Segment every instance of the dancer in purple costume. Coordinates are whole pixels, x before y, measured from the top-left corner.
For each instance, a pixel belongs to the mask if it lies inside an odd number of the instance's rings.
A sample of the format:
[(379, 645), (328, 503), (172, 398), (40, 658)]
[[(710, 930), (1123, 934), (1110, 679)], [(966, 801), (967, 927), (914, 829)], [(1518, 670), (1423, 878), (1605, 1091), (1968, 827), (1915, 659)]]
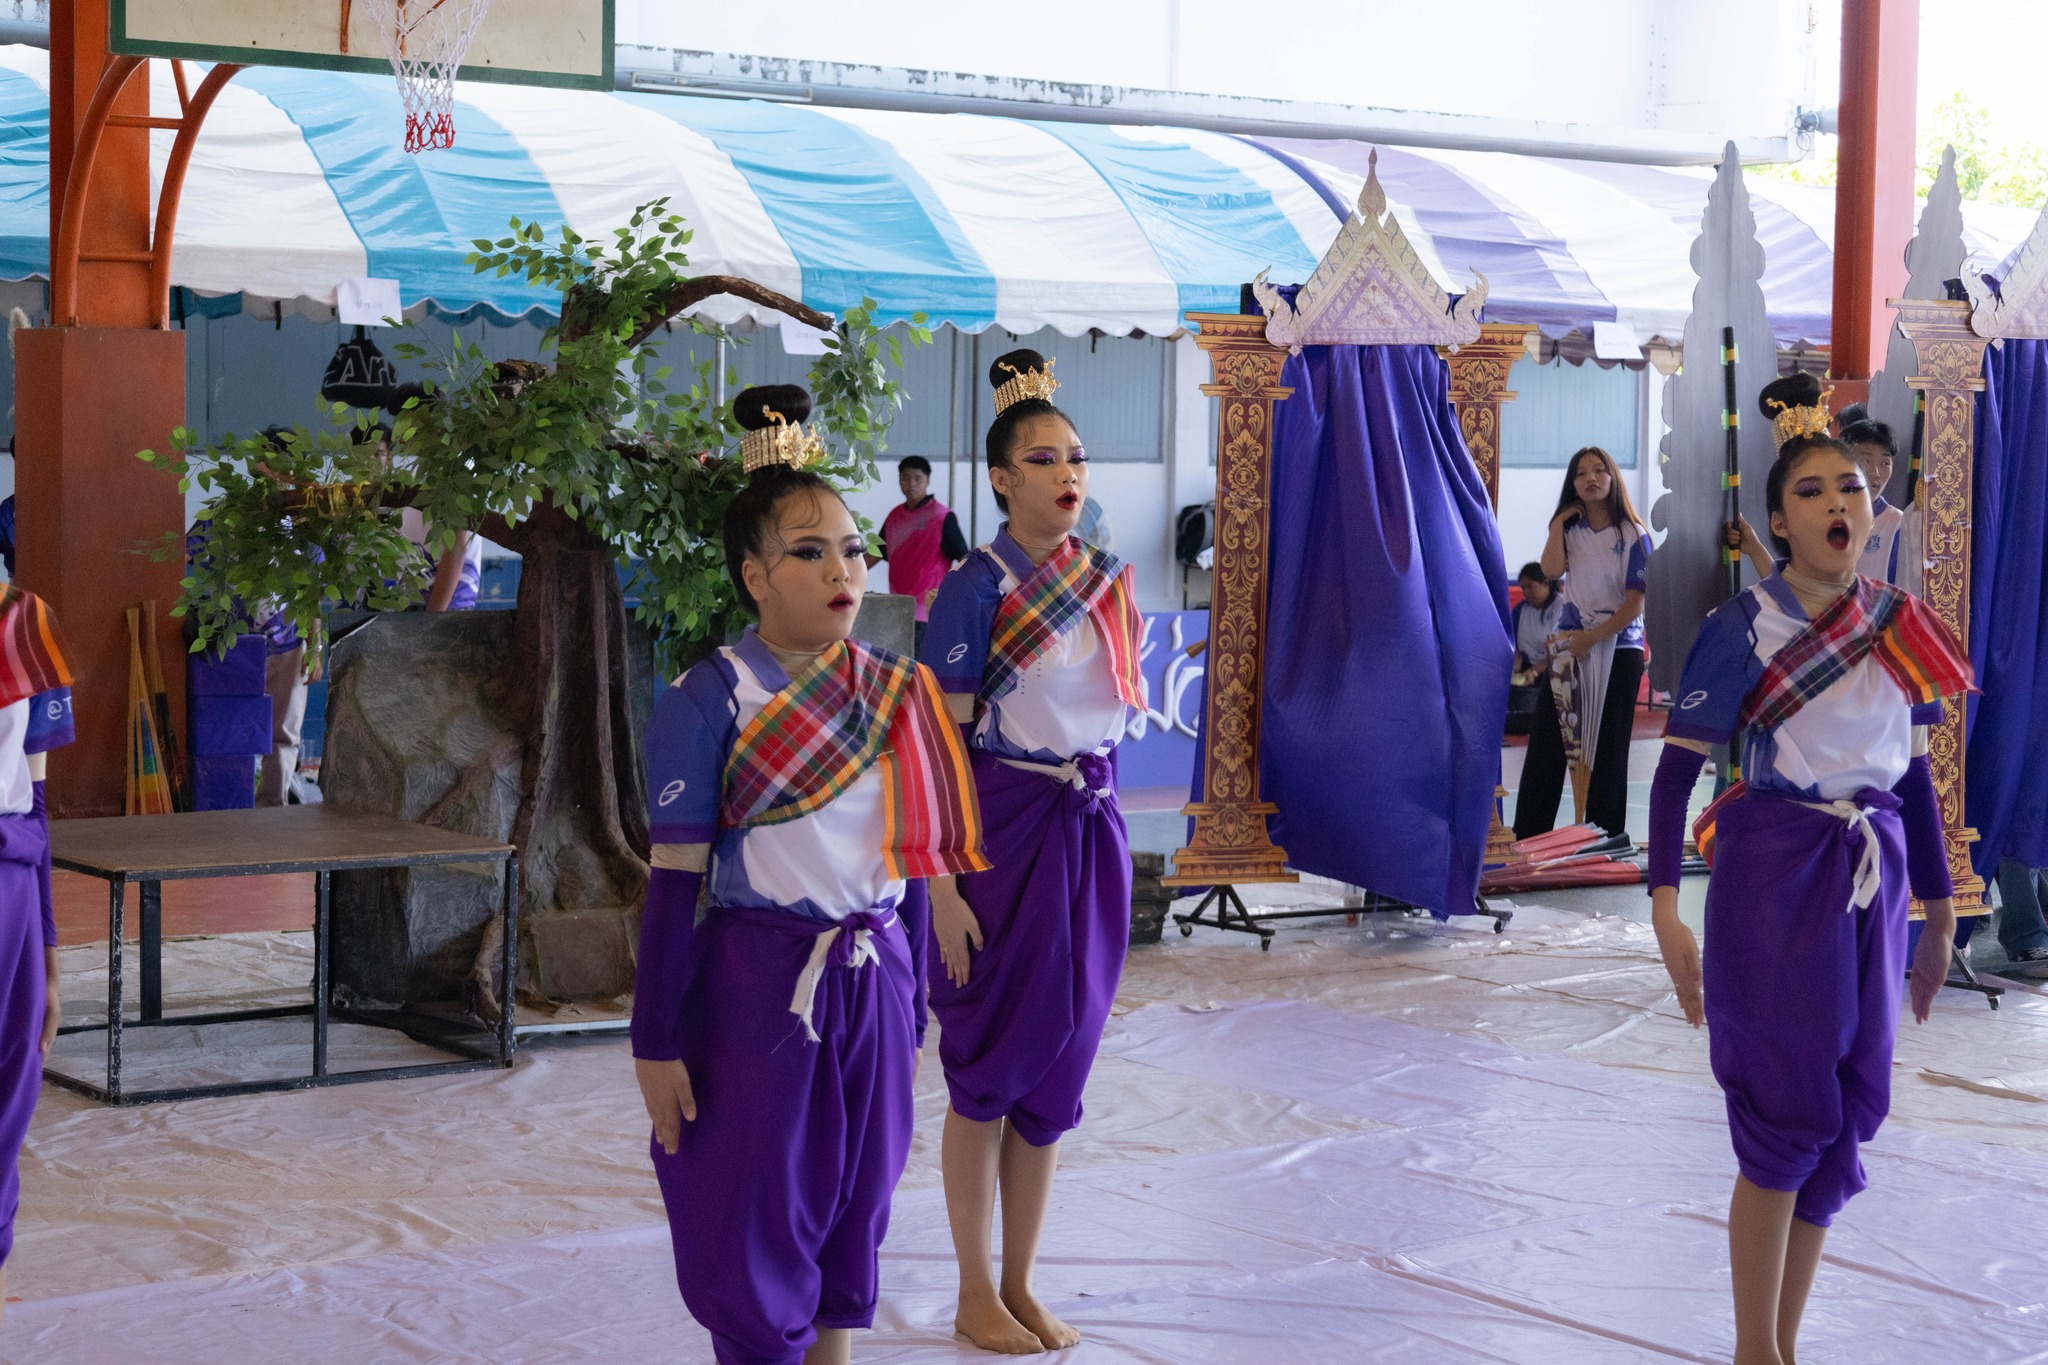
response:
[[(1034, 1297), (1031, 1277), (1063, 1134), (1081, 1121), (1082, 1095), (1116, 991), (1129, 937), (1131, 873), (1127, 831), (1116, 801), (1115, 746), (1144, 691), (1137, 669), (1139, 624), (1127, 565), (1073, 537), (1088, 489), (1086, 454), (1071, 421), (1051, 403), (1051, 366), (1034, 351), (1002, 356), (990, 370), (997, 416), (987, 435), (988, 477), (1009, 520), (995, 538), (945, 579), (933, 604), (924, 651), (969, 739), (993, 868), (983, 873), (931, 880), (932, 924), (940, 959), (929, 966), (930, 997), (950, 1099), (942, 1143), (943, 1178), (961, 1280), (955, 1330), (983, 1349), (1024, 1355), (1074, 1345), (1080, 1336)], [(992, 1265), (993, 1214), (999, 1193), (1004, 1213), (1001, 1284)]]
[(73, 740), (71, 677), (49, 608), (33, 595), (10, 586), (0, 590), (0, 1316), (4, 1316), (6, 1265), (12, 1249), (20, 1191), (18, 1161), (41, 1087), (42, 1068), (59, 1026), (58, 968), (44, 779), (48, 752)]
[(871, 1325), (877, 1302), (878, 1251), (912, 1136), (912, 1079), (921, 1005), (912, 946), (928, 936), (924, 897), (905, 895), (912, 879), (985, 868), (968, 760), (935, 679), (912, 659), (848, 640), (866, 584), (865, 542), (846, 507), (821, 478), (795, 467), (816, 457), (816, 438), (801, 430), (809, 396), (791, 385), (747, 390), (735, 402), (750, 481), (725, 514), (727, 567), (760, 624), (669, 687), (656, 704), (647, 742), (652, 866), (643, 917), (632, 1034), (637, 1079), (654, 1126), (651, 1153), (670, 1220), (680, 1292), (724, 1365), (837, 1365), (850, 1359), (852, 1329)]
[[(1925, 726), (1941, 716), (1941, 697), (1968, 689), (1969, 665), (1938, 618), (1919, 600), (1856, 573), (1874, 517), (1869, 482), (1846, 447), (1824, 435), (1828, 418), (1816, 380), (1794, 375), (1764, 390), (1783, 446), (1766, 485), (1771, 532), (1790, 562), (1708, 616), (1688, 657), (1652, 791), (1649, 878), (1659, 946), (1689, 1023), (1709, 1027), (1712, 1069), (1723, 1090), (1739, 1173), (1728, 1217), (1739, 1365), (1789, 1365), (1829, 1224), (1866, 1182), (1858, 1151), (1885, 1118), (1905, 952), (1908, 888), (1925, 903), (1927, 923), (1910, 971), (1913, 1016), (1923, 1022), (1945, 978), (1954, 911), (1941, 818), (1925, 751)], [(1710, 744), (1731, 743), (1743, 775), (1694, 826), (1713, 869), (1707, 892), (1705, 957), (1677, 910), (1678, 865), (1687, 801)]]

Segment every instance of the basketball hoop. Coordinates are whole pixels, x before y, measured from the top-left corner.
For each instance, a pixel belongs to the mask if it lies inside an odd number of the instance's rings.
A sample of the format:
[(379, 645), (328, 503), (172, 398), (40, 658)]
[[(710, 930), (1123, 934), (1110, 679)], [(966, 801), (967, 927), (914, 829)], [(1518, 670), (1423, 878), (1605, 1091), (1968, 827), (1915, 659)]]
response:
[(405, 149), (410, 153), (451, 147), (455, 140), (453, 113), (455, 76), (492, 4), (492, 0), (365, 0), (397, 78), (406, 117)]

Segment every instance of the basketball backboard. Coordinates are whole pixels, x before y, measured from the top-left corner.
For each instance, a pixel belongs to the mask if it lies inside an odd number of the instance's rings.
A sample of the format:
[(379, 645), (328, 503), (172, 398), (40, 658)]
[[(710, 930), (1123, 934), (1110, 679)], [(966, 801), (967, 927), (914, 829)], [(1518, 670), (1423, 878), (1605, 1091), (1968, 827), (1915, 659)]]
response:
[[(352, 0), (109, 0), (109, 49), (117, 53), (205, 61), (388, 73), (392, 70), (367, 4)], [(459, 70), (459, 79), (610, 90), (614, 71), (614, 0), (496, 0)], [(432, 0), (414, 0), (422, 8)]]

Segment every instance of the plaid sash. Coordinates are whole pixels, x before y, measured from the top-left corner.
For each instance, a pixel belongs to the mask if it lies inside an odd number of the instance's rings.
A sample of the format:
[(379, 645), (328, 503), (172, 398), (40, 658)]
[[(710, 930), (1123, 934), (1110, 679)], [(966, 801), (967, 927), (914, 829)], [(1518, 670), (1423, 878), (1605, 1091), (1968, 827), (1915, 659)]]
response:
[(721, 822), (731, 828), (784, 823), (815, 811), (845, 791), (873, 764), (881, 762), (885, 792), (884, 857), (892, 877), (913, 878), (986, 869), (979, 815), (965, 749), (933, 675), (909, 658), (848, 640), (830, 647), (809, 670), (776, 693), (736, 738), (726, 767)]
[(1973, 680), (1970, 664), (1939, 617), (1925, 603), (1893, 586), (1861, 578), (1772, 657), (1740, 709), (1737, 728), (1775, 729), (1867, 657), (1873, 654), (1913, 704), (1920, 704), (1969, 691)]
[(1024, 671), (1066, 632), (1092, 615), (1108, 650), (1118, 698), (1130, 706), (1143, 707), (1145, 698), (1138, 653), (1142, 624), (1135, 602), (1133, 569), (1107, 552), (1069, 537), (1065, 545), (1034, 570), (998, 607), (992, 627), (990, 648), (979, 697), (986, 704), (1007, 695)]
[(58, 687), (69, 686), (73, 681), (53, 615), (46, 603), (32, 593), (9, 584), (0, 590), (0, 707)]
[[(1738, 713), (1737, 733), (1780, 726), (1865, 658), (1873, 655), (1914, 705), (1972, 690), (1972, 668), (1943, 622), (1922, 600), (1896, 587), (1860, 577), (1852, 589), (1843, 594), (1772, 657)], [(1712, 865), (1718, 815), (1747, 792), (1747, 782), (1737, 781), (1714, 800), (1693, 823), (1694, 840), (1702, 858)]]

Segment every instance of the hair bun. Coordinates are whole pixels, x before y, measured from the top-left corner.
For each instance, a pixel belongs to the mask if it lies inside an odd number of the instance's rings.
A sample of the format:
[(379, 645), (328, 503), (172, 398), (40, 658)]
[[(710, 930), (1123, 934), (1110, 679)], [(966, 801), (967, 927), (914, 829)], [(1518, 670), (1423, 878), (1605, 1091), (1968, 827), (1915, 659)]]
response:
[(733, 413), (742, 428), (749, 431), (763, 430), (776, 423), (774, 414), (787, 424), (794, 425), (807, 421), (811, 411), (811, 397), (803, 387), (791, 384), (775, 384), (751, 387), (740, 392), (733, 401)]
[(1781, 410), (1819, 406), (1824, 399), (1820, 381), (1811, 374), (1801, 372), (1779, 378), (1764, 387), (1759, 396), (1759, 407), (1762, 417), (1774, 420)]
[(992, 388), (999, 389), (1021, 375), (1034, 370), (1044, 372), (1047, 368), (1047, 362), (1044, 356), (1032, 349), (1020, 348), (998, 357), (992, 364), (988, 372), (988, 379)]

